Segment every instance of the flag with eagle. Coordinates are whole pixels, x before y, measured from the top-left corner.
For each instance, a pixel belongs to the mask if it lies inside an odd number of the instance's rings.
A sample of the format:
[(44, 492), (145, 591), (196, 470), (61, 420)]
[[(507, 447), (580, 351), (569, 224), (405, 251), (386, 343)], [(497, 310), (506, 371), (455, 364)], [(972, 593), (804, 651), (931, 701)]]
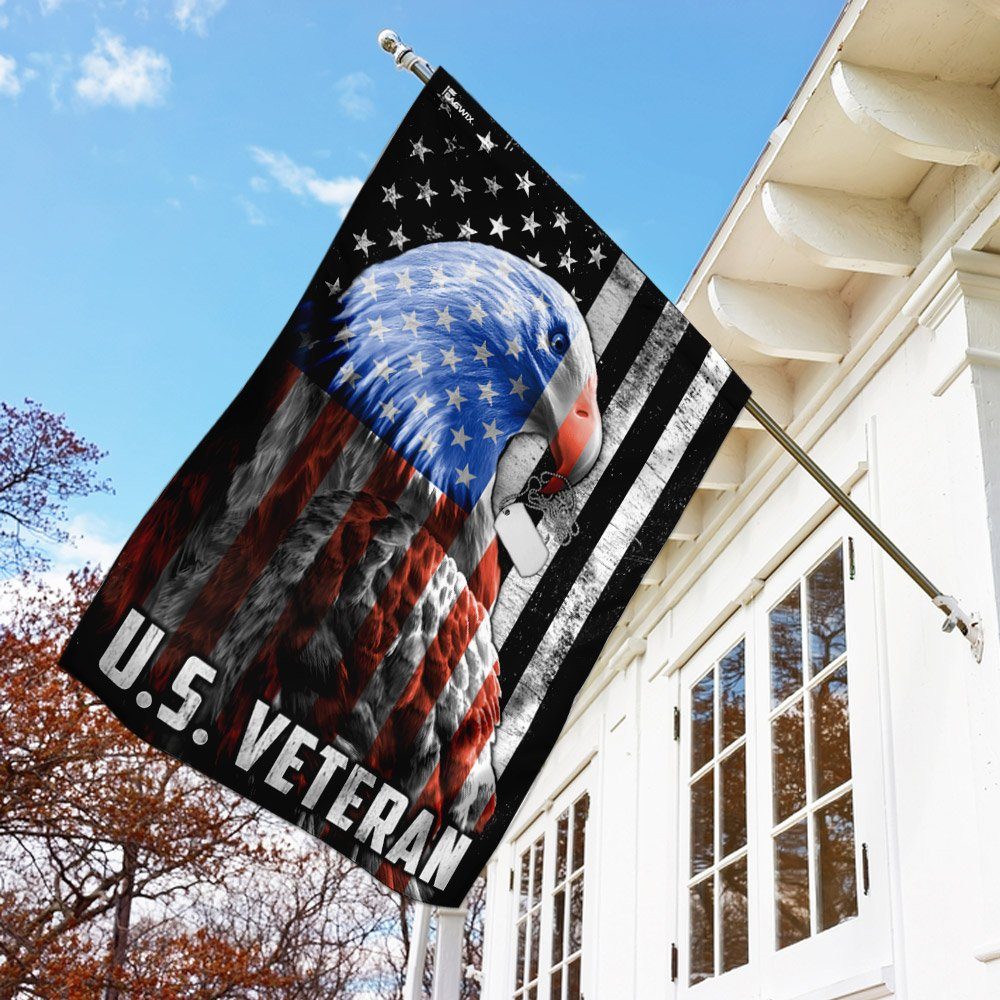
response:
[[(439, 69), (417, 99), (367, 181), (297, 307), (256, 371), (166, 487), (130, 538), (62, 656), (63, 666), (94, 690), (137, 734), (327, 842), (400, 892), (441, 905), (458, 905), (506, 830), (561, 730), (575, 696), (747, 399), (747, 387), (616, 245), (448, 74)], [(527, 508), (549, 550), (542, 572), (522, 577), (497, 534), (495, 518), (531, 485)], [(573, 519), (571, 530), (555, 531), (541, 513), (557, 500)]]

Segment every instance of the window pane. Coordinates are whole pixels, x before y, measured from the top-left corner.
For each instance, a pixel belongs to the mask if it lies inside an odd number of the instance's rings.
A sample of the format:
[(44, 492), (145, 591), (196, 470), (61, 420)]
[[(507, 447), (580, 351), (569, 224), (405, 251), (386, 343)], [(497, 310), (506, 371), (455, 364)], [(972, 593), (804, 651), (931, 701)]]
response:
[(774, 822), (779, 823), (806, 804), (803, 708), (803, 702), (800, 698), (772, 721), (773, 780), (774, 784), (773, 804)]
[(556, 861), (554, 878), (556, 885), (565, 879), (566, 873), (566, 867), (568, 836), (569, 813), (567, 809), (559, 818), (557, 822), (556, 841)]
[(775, 837), (775, 892), (776, 914), (776, 947), (780, 949), (807, 938), (810, 934), (810, 917), (807, 821), (804, 819)]
[(553, 930), (551, 963), (558, 963), (563, 957), (564, 924), (565, 918), (565, 890), (561, 890), (553, 896)]
[(567, 1000), (581, 1000), (581, 961), (579, 958), (570, 963), (568, 969)]
[(585, 794), (573, 805), (573, 835), (572, 866), (571, 871), (576, 871), (583, 866), (585, 857), (585, 846), (586, 824), (589, 813), (589, 794)]
[(570, 891), (570, 909), (569, 920), (568, 953), (571, 954), (581, 949), (582, 943), (583, 908), (584, 898), (584, 885), (583, 876), (579, 875), (572, 884)]
[(721, 857), (725, 857), (747, 843), (745, 747), (741, 747), (721, 762), (720, 769)]
[(852, 797), (849, 793), (816, 812), (817, 869), (820, 930), (825, 930), (857, 915), (857, 897)]
[(812, 715), (815, 795), (817, 799), (851, 779), (850, 733), (848, 705), (848, 670), (846, 662), (813, 690)]
[(714, 944), (713, 877), (709, 877), (690, 889), (690, 931), (689, 954), (689, 984), (695, 984), (712, 977), (714, 973)]
[(720, 905), (721, 911), (721, 973), (747, 964), (749, 955), (748, 935), (747, 862), (745, 857), (723, 869), (721, 877)]
[(531, 905), (533, 906), (540, 900), (541, 894), (542, 879), (544, 852), (544, 838), (539, 838), (534, 845), (532, 886), (531, 895)]
[(725, 748), (745, 733), (745, 684), (744, 649), (745, 645), (743, 640), (720, 661), (721, 742), (720, 750)]
[(808, 576), (807, 583), (809, 626), (809, 648), (812, 673), (816, 673), (846, 650), (845, 611), (844, 607), (842, 547), (838, 547)]
[(518, 924), (517, 941), (516, 985), (518, 988), (524, 985), (524, 980), (526, 933), (526, 922), (522, 921)]
[(691, 707), (691, 770), (693, 774), (714, 756), (714, 673), (710, 673), (695, 685), (692, 690)]
[(551, 977), (550, 1000), (562, 1000), (562, 970), (560, 969), (552, 973)]
[(714, 860), (714, 768), (710, 770), (694, 783), (691, 789), (691, 874), (696, 875), (710, 866)]
[(528, 979), (531, 983), (536, 979), (538, 974), (540, 934), (540, 911), (537, 911), (529, 917), (530, 923), (530, 945), (528, 969)]
[(527, 993), (527, 1000), (537, 1000), (537, 987), (531, 987)]
[(519, 905), (518, 910), (519, 914), (523, 914), (527, 911), (529, 888), (529, 851), (525, 851), (521, 856), (520, 863), (519, 890)]
[(769, 639), (771, 659), (771, 703), (774, 708), (802, 686), (802, 647), (800, 590), (797, 585), (769, 614)]

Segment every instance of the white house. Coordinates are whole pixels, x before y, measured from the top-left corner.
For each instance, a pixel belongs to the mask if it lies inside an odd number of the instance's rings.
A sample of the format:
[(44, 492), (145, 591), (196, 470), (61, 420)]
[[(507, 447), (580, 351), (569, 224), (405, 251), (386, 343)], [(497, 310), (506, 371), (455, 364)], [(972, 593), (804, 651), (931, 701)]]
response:
[(489, 868), (484, 1000), (607, 1000), (687, 998), (983, 1000), (1000, 997), (1000, 332), (1000, 0), (851, 0), (685, 288), (679, 306), (748, 381), (761, 402), (939, 585), (981, 613), (987, 646), (980, 665), (923, 594), (747, 415), (740, 420), (638, 592), (578, 700), (556, 749)]

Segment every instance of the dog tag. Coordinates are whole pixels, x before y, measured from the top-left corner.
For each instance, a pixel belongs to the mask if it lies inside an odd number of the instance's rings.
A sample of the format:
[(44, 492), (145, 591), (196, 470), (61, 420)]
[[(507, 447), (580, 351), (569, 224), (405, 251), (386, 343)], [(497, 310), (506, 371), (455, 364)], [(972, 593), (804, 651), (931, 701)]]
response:
[(543, 569), (550, 557), (545, 541), (529, 515), (526, 507), (520, 503), (513, 503), (501, 509), (496, 519), (495, 526), (497, 535), (509, 553), (514, 566), (520, 576), (527, 577), (535, 575)]

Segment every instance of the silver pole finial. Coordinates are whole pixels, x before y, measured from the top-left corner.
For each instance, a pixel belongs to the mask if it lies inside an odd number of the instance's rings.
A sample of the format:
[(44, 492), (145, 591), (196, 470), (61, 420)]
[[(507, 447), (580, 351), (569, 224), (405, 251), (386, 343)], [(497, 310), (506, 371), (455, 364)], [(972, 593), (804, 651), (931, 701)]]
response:
[(427, 61), (415, 53), (412, 48), (404, 44), (396, 32), (389, 29), (383, 29), (378, 36), (378, 42), (381, 48), (392, 56), (398, 68), (412, 72), (425, 85), (430, 79), (433, 73), (433, 69)]

